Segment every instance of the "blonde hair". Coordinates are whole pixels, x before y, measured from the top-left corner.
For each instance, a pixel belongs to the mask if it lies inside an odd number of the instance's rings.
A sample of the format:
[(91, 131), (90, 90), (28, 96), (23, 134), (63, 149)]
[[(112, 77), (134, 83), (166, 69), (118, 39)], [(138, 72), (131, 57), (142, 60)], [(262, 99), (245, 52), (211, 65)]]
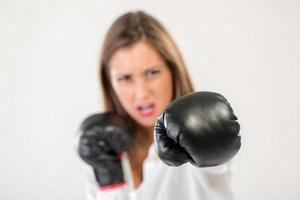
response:
[(108, 112), (113, 112), (127, 118), (130, 118), (120, 103), (112, 87), (109, 74), (109, 62), (112, 56), (118, 49), (131, 46), (137, 42), (143, 40), (152, 46), (156, 50), (166, 63), (170, 70), (173, 78), (173, 100), (188, 93), (193, 92), (194, 90), (191, 80), (186, 69), (186, 66), (177, 46), (172, 38), (163, 25), (158, 20), (142, 11), (138, 11), (134, 12), (129, 12), (119, 17), (111, 26), (106, 35), (103, 45), (100, 58), (100, 81), (104, 103), (104, 110)]

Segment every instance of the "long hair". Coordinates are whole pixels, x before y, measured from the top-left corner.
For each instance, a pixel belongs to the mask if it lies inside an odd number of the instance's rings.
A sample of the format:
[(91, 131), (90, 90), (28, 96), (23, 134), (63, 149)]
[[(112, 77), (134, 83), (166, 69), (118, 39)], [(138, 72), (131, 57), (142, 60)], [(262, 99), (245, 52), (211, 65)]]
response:
[(166, 63), (170, 70), (172, 75), (173, 85), (173, 100), (190, 92), (194, 91), (193, 85), (186, 69), (186, 66), (177, 46), (171, 36), (166, 29), (157, 19), (142, 11), (135, 11), (126, 13), (119, 17), (111, 26), (106, 35), (103, 45), (100, 57), (100, 67), (99, 72), (100, 83), (102, 91), (104, 104), (104, 111), (116, 113), (128, 119), (128, 118), (132, 120), (123, 108), (112, 87), (109, 72), (109, 63), (112, 56), (118, 49), (130, 46), (142, 40), (155, 49)]

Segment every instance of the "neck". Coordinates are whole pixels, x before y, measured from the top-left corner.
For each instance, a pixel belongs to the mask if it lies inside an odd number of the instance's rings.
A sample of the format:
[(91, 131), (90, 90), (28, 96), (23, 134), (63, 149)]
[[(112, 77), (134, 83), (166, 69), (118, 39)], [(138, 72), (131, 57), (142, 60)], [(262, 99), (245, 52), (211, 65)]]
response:
[(135, 139), (137, 143), (137, 144), (142, 145), (146, 145), (146, 147), (149, 147), (153, 142), (153, 133), (154, 135), (153, 131), (154, 127), (137, 127), (137, 134), (135, 135)]

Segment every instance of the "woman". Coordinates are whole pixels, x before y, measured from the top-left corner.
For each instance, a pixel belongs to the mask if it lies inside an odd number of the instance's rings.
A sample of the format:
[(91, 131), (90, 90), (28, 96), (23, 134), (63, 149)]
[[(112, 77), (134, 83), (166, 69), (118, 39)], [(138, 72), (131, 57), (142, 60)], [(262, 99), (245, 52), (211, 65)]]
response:
[(115, 113), (133, 127), (130, 132), (132, 140), (130, 147), (122, 157), (122, 170), (126, 184), (120, 184), (105, 190), (99, 190), (97, 182), (101, 177), (97, 171), (86, 164), (89, 179), (88, 183), (89, 187), (88, 196), (92, 199), (143, 199), (173, 199), (233, 199), (228, 184), (229, 173), (228, 164), (216, 167), (199, 169), (191, 165), (185, 165), (175, 168), (167, 166), (157, 158), (153, 143), (153, 129), (159, 113), (172, 101), (186, 94), (194, 91), (192, 84), (181, 55), (174, 41), (160, 22), (151, 16), (141, 11), (125, 13), (113, 23), (106, 36), (102, 50), (100, 68), (100, 78), (104, 101), (104, 108), (105, 112)]

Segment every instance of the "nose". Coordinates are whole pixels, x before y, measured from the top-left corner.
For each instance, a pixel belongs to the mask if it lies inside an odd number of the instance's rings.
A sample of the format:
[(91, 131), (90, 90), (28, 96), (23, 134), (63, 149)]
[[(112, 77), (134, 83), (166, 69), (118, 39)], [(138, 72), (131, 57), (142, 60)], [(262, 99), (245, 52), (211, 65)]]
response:
[(147, 81), (143, 79), (138, 79), (137, 81), (136, 79), (134, 94), (135, 99), (140, 101), (145, 100), (149, 97), (150, 92), (149, 83), (147, 83)]

